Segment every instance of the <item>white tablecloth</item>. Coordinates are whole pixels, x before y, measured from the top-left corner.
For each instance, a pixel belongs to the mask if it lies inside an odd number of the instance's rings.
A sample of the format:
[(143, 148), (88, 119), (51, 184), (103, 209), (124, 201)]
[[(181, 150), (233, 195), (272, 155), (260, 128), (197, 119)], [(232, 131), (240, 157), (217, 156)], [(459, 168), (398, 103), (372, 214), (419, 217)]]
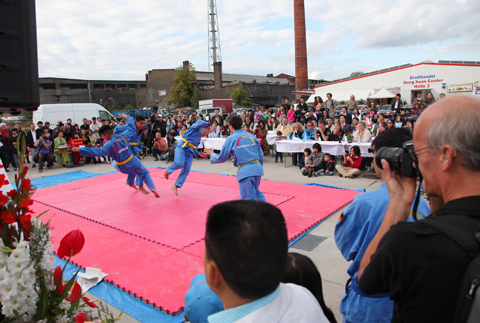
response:
[[(316, 141), (322, 146), (322, 152), (332, 154), (330, 155), (339, 156), (344, 155), (346, 148), (350, 149), (352, 146), (357, 145), (360, 147), (362, 157), (373, 157), (373, 154), (369, 153), (367, 149), (371, 147), (371, 143), (367, 143), (353, 144), (324, 141)], [(303, 152), (307, 148), (313, 149), (312, 148), (315, 141), (301, 141), (283, 140), (277, 142), (277, 151), (287, 153)]]

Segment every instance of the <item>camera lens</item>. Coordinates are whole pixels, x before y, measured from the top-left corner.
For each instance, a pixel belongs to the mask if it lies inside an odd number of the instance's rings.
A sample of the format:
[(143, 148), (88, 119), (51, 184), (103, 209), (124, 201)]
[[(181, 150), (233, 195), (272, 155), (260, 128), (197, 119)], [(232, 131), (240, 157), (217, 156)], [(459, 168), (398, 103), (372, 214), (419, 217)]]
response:
[(403, 150), (402, 148), (383, 147), (378, 150), (376, 154), (376, 165), (381, 169), (383, 169), (381, 162), (384, 158), (389, 164), (392, 171), (396, 171), (400, 172), (401, 170), (401, 166)]

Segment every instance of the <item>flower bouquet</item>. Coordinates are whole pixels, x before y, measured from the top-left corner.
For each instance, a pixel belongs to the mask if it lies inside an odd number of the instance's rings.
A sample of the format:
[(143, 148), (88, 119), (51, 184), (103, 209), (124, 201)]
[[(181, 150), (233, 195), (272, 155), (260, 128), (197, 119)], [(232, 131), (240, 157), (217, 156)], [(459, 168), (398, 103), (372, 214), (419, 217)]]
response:
[(352, 143), (353, 141), (353, 137), (352, 132), (348, 132), (347, 135), (347, 139), (348, 143)]
[[(28, 168), (23, 166), (25, 153), (25, 137), (17, 139), (19, 163), (19, 173), (15, 175), (14, 189), (6, 194), (0, 193), (0, 322), (40, 322), (44, 323), (55, 322), (84, 322), (93, 320), (99, 322), (113, 322), (119, 319), (111, 316), (106, 319), (102, 319), (102, 314), (110, 314), (107, 309), (102, 306), (97, 315), (92, 314), (91, 308), (99, 308), (95, 303), (82, 296), (81, 286), (75, 281), (78, 272), (64, 284), (63, 275), (65, 269), (71, 258), (80, 252), (83, 247), (85, 240), (80, 230), (74, 230), (66, 235), (61, 241), (57, 253), (59, 258), (69, 258), (63, 268), (59, 266), (53, 270), (55, 259), (53, 253), (49, 223), (43, 224), (39, 218), (44, 212), (38, 216), (32, 218), (32, 211), (29, 207), (33, 204), (32, 197), (34, 190), (29, 179), (25, 178)], [(4, 175), (0, 175), (0, 188), (8, 183)]]

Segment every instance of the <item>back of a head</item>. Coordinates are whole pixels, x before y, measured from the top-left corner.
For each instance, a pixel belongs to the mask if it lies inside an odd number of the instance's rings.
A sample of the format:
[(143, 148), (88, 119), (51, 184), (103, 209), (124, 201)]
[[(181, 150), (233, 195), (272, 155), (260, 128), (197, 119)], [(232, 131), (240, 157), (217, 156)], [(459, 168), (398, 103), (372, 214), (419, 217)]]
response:
[(135, 121), (137, 122), (146, 120), (145, 119), (145, 117), (140, 115), (136, 115), (138, 116), (135, 116)]
[(418, 120), (417, 129), (424, 124), (425, 119), (431, 119), (426, 132), (428, 145), (431, 147), (432, 151), (438, 151), (442, 149), (444, 145), (451, 145), (463, 159), (462, 165), (466, 168), (472, 171), (480, 171), (480, 142), (478, 139), (480, 136), (480, 99), (472, 96), (455, 96), (439, 100), (425, 111)]
[(102, 135), (106, 134), (113, 133), (113, 129), (109, 126), (108, 125), (104, 125), (99, 128), (99, 134)]
[(288, 247), (288, 240), (285, 220), (280, 210), (271, 204), (254, 201), (237, 200), (218, 204), (209, 209), (207, 221), (205, 240), (207, 258), (215, 263), (226, 283), (236, 295), (242, 298), (257, 299), (272, 293), (278, 286), (281, 281), (287, 259)]
[(237, 130), (241, 129), (243, 123), (242, 119), (238, 116), (230, 116), (228, 122), (229, 120), (229, 124), (235, 129), (233, 130)]
[(296, 253), (290, 252), (288, 254), (288, 258), (282, 282), (285, 283), (290, 283), (304, 287), (310, 291), (317, 300), (327, 318), (328, 318), (330, 322), (336, 322), (334, 315), (330, 309), (326, 306), (323, 295), (322, 279), (320, 273), (313, 262), (309, 257)]
[(412, 140), (412, 138), (410, 130), (406, 128), (392, 128), (379, 133), (377, 137), (373, 140), (372, 145), (377, 152), (380, 148), (387, 147), (395, 147), (402, 148), (404, 143), (407, 141)]

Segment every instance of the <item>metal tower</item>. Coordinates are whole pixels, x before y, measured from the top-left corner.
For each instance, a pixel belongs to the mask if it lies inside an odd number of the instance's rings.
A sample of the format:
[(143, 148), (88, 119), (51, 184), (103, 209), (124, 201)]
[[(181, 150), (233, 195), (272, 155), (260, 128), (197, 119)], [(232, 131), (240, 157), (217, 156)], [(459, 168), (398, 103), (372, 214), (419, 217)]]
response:
[(217, 62), (221, 62), (222, 60), (221, 56), (220, 37), (218, 21), (217, 17), (216, 0), (208, 0), (208, 51), (209, 55), (208, 60), (208, 67), (210, 72), (214, 71), (213, 70), (213, 64)]

